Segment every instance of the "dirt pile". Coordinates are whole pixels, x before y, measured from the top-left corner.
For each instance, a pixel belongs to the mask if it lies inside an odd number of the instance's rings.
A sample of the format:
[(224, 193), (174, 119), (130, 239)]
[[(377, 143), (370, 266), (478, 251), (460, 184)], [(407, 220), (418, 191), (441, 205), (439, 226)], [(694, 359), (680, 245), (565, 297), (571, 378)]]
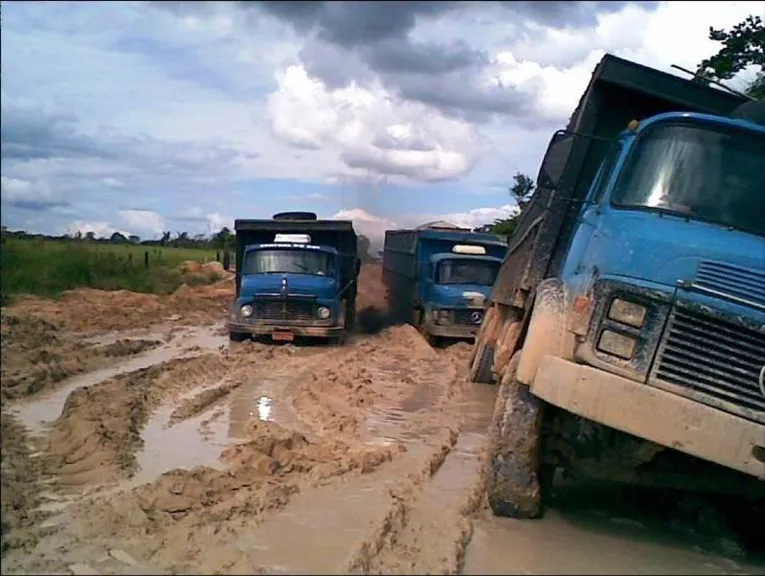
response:
[(69, 377), (105, 366), (118, 358), (134, 355), (160, 345), (160, 341), (147, 339), (121, 339), (105, 345), (84, 344), (79, 338), (60, 332), (54, 323), (39, 317), (2, 314), (2, 335), (0, 346), (2, 350), (1, 385), (3, 401), (31, 395), (48, 388)]
[(357, 327), (362, 333), (374, 334), (391, 325), (387, 299), (387, 290), (382, 280), (382, 265), (378, 263), (371, 263), (362, 265), (358, 279), (358, 288), (356, 305), (357, 313)]
[(62, 293), (56, 301), (29, 296), (20, 296), (3, 312), (16, 316), (30, 316), (47, 322), (63, 330), (73, 332), (100, 332), (144, 327), (148, 325), (170, 321), (188, 325), (221, 321), (233, 296), (234, 274), (221, 271), (217, 261), (203, 265), (194, 262), (188, 268), (193, 271), (183, 273), (184, 283), (171, 295), (162, 295), (138, 293), (125, 290), (107, 291), (85, 288), (76, 289)]

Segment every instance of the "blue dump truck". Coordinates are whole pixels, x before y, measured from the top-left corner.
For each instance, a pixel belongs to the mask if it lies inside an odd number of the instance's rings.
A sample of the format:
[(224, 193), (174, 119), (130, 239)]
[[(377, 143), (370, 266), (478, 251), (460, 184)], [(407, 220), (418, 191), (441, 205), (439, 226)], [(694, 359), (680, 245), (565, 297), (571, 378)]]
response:
[(324, 338), (336, 343), (341, 343), (355, 321), (355, 303), (360, 262), (357, 256), (357, 236), (350, 221), (320, 220), (311, 212), (283, 212), (275, 215), (272, 220), (235, 220), (236, 246), (236, 297), (230, 311), (228, 326), (231, 341), (240, 341), (253, 336), (269, 336), (276, 341), (293, 341), (296, 336)]
[(500, 384), (490, 434), (490, 463), (487, 481), (489, 503), (496, 515), (529, 518), (539, 515), (557, 469), (568, 473), (631, 483), (728, 493), (761, 501), (765, 496), (765, 125), (765, 102), (750, 102), (745, 97), (606, 55), (596, 68), (567, 128), (554, 134), (542, 162), (534, 196), (521, 215), (487, 305), (487, 311), (469, 363), (473, 381)]
[(454, 227), (442, 227), (435, 223), (412, 230), (386, 230), (383, 257), (383, 281), (388, 291), (388, 303), (391, 316), (396, 320), (413, 324), (432, 345), (441, 337), (474, 339), (483, 318), (485, 298), (489, 295), (508, 245), (498, 236)]

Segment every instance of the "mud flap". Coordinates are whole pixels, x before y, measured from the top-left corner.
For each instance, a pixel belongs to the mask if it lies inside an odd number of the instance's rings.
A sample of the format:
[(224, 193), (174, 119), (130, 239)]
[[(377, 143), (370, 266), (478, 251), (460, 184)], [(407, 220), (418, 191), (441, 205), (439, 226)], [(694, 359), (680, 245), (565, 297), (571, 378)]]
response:
[(492, 367), (494, 358), (494, 346), (487, 343), (482, 349), (479, 358), (475, 358), (470, 367), (470, 380), (475, 383), (494, 384), (494, 376), (492, 371)]
[(529, 392), (529, 387), (518, 382), (516, 377), (520, 354), (516, 353), (509, 362), (502, 376), (494, 411), (489, 440), (489, 467), (487, 479), (487, 491), (490, 507), (495, 515), (516, 518), (534, 518), (540, 516), (542, 509), (542, 487), (540, 483), (540, 453), (542, 438), (543, 403)]

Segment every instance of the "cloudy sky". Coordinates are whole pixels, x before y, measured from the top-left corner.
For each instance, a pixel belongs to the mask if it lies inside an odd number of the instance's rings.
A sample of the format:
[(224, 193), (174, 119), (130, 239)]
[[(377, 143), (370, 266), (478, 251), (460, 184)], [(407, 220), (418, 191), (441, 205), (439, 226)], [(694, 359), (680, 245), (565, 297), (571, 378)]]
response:
[(102, 2), (2, 2), (2, 225), (55, 234), (79, 230), (107, 234), (117, 230), (149, 238), (167, 230), (206, 234), (239, 217), (267, 217), (279, 210), (308, 209), (324, 217), (352, 217), (360, 231), (376, 237), (386, 228), (415, 225), (438, 217), (473, 226), (492, 221), (514, 209), (506, 190), (517, 170), (534, 176), (552, 131), (564, 126), (600, 57), (608, 52), (668, 71), (673, 63), (692, 69), (720, 47), (707, 39), (709, 25), (728, 28), (751, 14), (765, 14), (765, 2)]

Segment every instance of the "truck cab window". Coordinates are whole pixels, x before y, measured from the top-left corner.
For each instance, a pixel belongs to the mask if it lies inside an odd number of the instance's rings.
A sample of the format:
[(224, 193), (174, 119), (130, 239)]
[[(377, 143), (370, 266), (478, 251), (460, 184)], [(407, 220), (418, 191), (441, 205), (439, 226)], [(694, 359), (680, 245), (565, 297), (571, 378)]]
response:
[(653, 209), (711, 222), (759, 235), (765, 235), (765, 173), (762, 167), (765, 162), (765, 135), (735, 129), (674, 123), (651, 127), (641, 134), (634, 150), (630, 156), (613, 196), (614, 206)]
[(455, 259), (444, 261), (440, 263), (437, 269), (437, 275), (436, 282), (439, 284), (474, 284), (491, 286), (496, 278), (499, 267), (496, 263), (481, 261), (460, 260)]
[(617, 142), (611, 146), (598, 174), (598, 176), (594, 184), (594, 189), (591, 198), (592, 202), (597, 203), (601, 200), (613, 173), (616, 164), (621, 154), (623, 147), (622, 142)]
[(292, 249), (274, 249), (272, 250), (260, 250), (247, 253), (243, 268), (243, 274), (291, 273), (296, 274), (307, 274), (325, 276), (334, 276), (333, 259), (327, 252)]

